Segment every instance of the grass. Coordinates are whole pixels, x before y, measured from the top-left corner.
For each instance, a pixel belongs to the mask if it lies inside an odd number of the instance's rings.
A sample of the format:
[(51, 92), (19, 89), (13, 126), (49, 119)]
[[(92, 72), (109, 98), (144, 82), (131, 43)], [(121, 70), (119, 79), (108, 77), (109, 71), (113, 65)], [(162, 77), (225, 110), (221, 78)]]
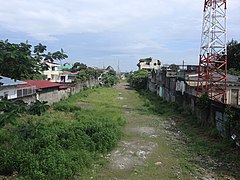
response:
[[(218, 167), (214, 167), (216, 172), (223, 172), (232, 176), (236, 178), (240, 178), (240, 174), (238, 169), (240, 168), (240, 148), (236, 147), (234, 143), (227, 139), (222, 138), (216, 129), (217, 128), (203, 126), (201, 122), (188, 111), (171, 103), (165, 102), (160, 98), (156, 98), (156, 95), (151, 93), (145, 92), (140, 95), (145, 102), (145, 105), (149, 111), (159, 115), (162, 117), (170, 117), (175, 120), (176, 124), (176, 128), (180, 131), (186, 136), (187, 142), (187, 146), (177, 145), (180, 150), (178, 153), (180, 160), (181, 168), (186, 169), (186, 171), (194, 172), (197, 167), (195, 166), (204, 166), (209, 167), (219, 163)], [(209, 158), (213, 160), (213, 162), (208, 163)], [(181, 159), (185, 159), (188, 161), (181, 161)]]
[[(74, 95), (68, 99), (55, 104), (46, 113), (41, 116), (25, 115), (15, 124), (10, 124), (5, 127), (0, 129), (0, 173), (4, 176), (11, 176), (16, 175), (17, 178), (30, 179), (66, 179), (79, 177), (87, 168), (91, 167), (94, 163), (103, 161), (102, 154), (106, 154), (115, 147), (122, 135), (121, 128), (124, 124), (124, 120), (121, 115), (119, 108), (110, 106), (117, 98), (118, 94), (114, 89), (106, 88), (98, 88), (100, 89), (87, 90)], [(78, 103), (83, 101), (89, 103), (89, 108), (82, 108)], [(114, 103), (118, 106), (117, 102)]]

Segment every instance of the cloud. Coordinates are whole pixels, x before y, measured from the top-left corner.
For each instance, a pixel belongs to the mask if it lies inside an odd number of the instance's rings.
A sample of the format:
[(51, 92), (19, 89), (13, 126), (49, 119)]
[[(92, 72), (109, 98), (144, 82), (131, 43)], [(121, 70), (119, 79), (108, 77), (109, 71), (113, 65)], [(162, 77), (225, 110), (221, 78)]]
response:
[[(59, 46), (64, 48), (72, 59), (76, 59), (79, 57), (88, 58), (93, 60), (97, 58), (125, 57), (156, 56), (173, 61), (184, 58), (189, 59), (193, 62), (197, 61), (200, 43), (203, 6), (203, 0), (170, 0), (166, 1), (162, 0), (72, 0), (20, 0), (9, 0), (1, 2), (0, 11), (0, 19), (1, 39), (12, 38), (13, 33), (19, 35), (14, 35), (14, 39), (19, 39), (23, 38), (23, 42), (27, 38), (33, 41), (45, 41), (51, 48)], [(239, 38), (239, 33), (240, 21), (237, 15), (240, 8), (240, 0), (232, 0), (228, 2), (228, 37), (236, 39)], [(8, 34), (10, 37), (4, 36)]]
[(186, 2), (182, 2), (171, 0), (167, 2), (166, 1), (150, 0), (147, 4), (145, 0), (87, 0), (73, 0), (69, 1), (65, 0), (50, 0), (52, 1), (44, 0), (40, 1), (34, 0), (10, 0), (1, 2), (0, 11), (0, 24), (12, 31), (18, 31), (27, 33), (34, 38), (39, 39), (55, 39), (57, 35), (61, 35), (67, 33), (101, 32), (103, 31), (110, 30), (123, 26), (125, 27), (132, 23), (140, 21), (144, 22), (154, 17), (159, 17), (158, 23), (164, 22), (163, 18), (177, 16), (176, 12), (178, 11), (178, 6), (183, 7)]

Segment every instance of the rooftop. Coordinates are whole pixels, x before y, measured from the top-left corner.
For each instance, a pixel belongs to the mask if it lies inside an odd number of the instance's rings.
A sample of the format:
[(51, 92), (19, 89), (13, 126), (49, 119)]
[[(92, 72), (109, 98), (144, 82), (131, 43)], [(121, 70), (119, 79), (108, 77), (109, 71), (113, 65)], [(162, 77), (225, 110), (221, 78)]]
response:
[(25, 82), (9, 78), (4, 76), (0, 76), (0, 85), (3, 86), (14, 86), (28, 84)]
[(46, 89), (48, 88), (55, 87), (59, 87), (62, 85), (57, 83), (56, 83), (45, 80), (23, 80), (28, 84), (32, 86), (36, 86), (36, 90)]

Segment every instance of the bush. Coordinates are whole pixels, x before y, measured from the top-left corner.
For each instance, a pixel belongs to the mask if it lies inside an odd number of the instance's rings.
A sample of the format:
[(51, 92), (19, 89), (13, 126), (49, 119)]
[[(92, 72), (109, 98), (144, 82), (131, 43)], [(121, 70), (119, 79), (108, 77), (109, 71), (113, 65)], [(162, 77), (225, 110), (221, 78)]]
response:
[(6, 175), (18, 172), (21, 176), (33, 179), (37, 179), (50, 177), (54, 179), (71, 178), (78, 172), (84, 168), (90, 166), (95, 157), (96, 152), (105, 153), (112, 149), (116, 144), (121, 135), (119, 126), (110, 120), (105, 120), (103, 121), (96, 118), (95, 120), (87, 120), (83, 122), (62, 122), (64, 121), (48, 123), (43, 121), (41, 122), (23, 122), (9, 129), (2, 129), (0, 135), (1, 140), (0, 149), (0, 159), (1, 163), (0, 168), (0, 173)]
[(39, 115), (39, 116), (41, 115), (48, 110), (50, 106), (46, 104), (48, 103), (45, 101), (42, 102), (37, 100), (36, 102), (32, 103), (31, 104), (28, 110), (29, 114), (35, 115)]
[(129, 77), (128, 81), (132, 86), (138, 90), (142, 90), (147, 88), (148, 74), (149, 73), (145, 70), (138, 70), (140, 71), (136, 71), (132, 73)]

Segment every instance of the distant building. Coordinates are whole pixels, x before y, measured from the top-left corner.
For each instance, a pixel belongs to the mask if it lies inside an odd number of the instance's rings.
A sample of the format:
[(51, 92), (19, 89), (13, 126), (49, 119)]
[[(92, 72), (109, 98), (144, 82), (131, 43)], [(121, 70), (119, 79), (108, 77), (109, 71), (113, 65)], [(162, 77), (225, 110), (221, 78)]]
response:
[(161, 64), (160, 60), (152, 58), (153, 57), (149, 57), (149, 58), (140, 59), (138, 64), (137, 65), (140, 71), (142, 69), (149, 71), (149, 72), (154, 69), (154, 70), (158, 70), (161, 69), (162, 64)]
[(58, 69), (61, 65), (57, 63), (50, 62), (46, 62), (46, 63), (49, 67), (48, 70), (43, 71), (43, 74), (46, 75), (46, 79), (49, 81), (54, 82), (58, 82), (59, 80), (60, 71)]
[(74, 82), (75, 79), (78, 73), (79, 72), (72, 73), (68, 71), (61, 71), (59, 75), (60, 77), (60, 79), (56, 82), (66, 83), (70, 83)]

